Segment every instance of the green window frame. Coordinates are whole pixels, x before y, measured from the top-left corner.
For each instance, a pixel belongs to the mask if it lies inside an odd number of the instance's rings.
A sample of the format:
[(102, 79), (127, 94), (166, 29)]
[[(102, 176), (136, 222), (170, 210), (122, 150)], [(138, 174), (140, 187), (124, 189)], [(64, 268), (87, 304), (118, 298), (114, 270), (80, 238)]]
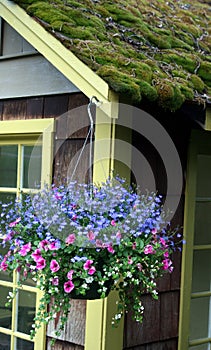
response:
[(191, 137), (188, 160), (188, 165), (186, 183), (186, 193), (184, 223), (184, 235), (185, 243), (183, 249), (182, 260), (181, 283), (180, 318), (179, 325), (179, 340), (178, 349), (206, 350), (211, 349), (211, 132), (207, 131), (194, 131)]
[[(37, 191), (36, 186), (30, 186), (28, 179), (23, 180), (24, 166), (25, 158), (27, 163), (29, 157), (34, 155), (26, 153), (32, 149), (39, 150), (38, 158), (41, 158), (40, 167), (40, 175), (39, 179), (41, 188), (46, 184), (51, 183), (52, 175), (53, 143), (54, 123), (54, 118), (45, 119), (10, 121), (4, 121), (0, 122), (0, 146), (4, 151), (3, 163), (6, 162), (7, 153), (11, 157), (11, 150), (16, 150), (16, 158), (14, 163), (16, 164), (16, 182), (12, 181), (13, 185), (9, 187), (7, 183), (7, 177), (1, 177), (2, 183), (6, 182), (6, 187), (0, 185), (0, 197), (6, 193), (10, 195), (21, 196), (21, 193), (27, 193), (32, 190)], [(14, 299), (10, 310), (5, 310), (3, 304), (6, 300), (1, 301), (0, 315), (0, 319), (2, 326), (0, 324), (0, 337), (2, 345), (10, 343), (10, 350), (45, 350), (45, 341), (46, 331), (44, 325), (39, 329), (34, 339), (32, 341), (29, 335), (32, 323), (32, 319), (39, 304), (39, 300), (42, 296), (42, 292), (38, 289), (33, 281), (28, 280), (20, 290)], [(0, 278), (0, 287), (2, 299), (11, 291), (17, 287), (18, 275), (15, 271), (12, 277), (1, 271)], [(27, 164), (26, 171), (31, 167)], [(32, 172), (37, 169), (32, 166)], [(28, 324), (26, 321), (28, 318)]]

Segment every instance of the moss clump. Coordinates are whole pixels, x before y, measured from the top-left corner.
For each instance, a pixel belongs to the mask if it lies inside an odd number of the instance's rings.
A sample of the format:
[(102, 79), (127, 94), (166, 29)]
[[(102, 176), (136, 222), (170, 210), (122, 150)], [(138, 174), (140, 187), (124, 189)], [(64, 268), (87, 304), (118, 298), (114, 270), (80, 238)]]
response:
[(165, 109), (169, 109), (172, 111), (179, 109), (185, 100), (185, 96), (183, 95), (182, 95), (181, 91), (178, 86), (174, 85), (170, 82), (162, 82), (161, 84), (157, 84), (156, 87), (158, 95), (158, 103), (161, 107)]
[(211, 62), (205, 61), (200, 63), (200, 67), (198, 71), (198, 73), (199, 77), (206, 81), (207, 85), (208, 83), (210, 87), (211, 85)]
[(185, 84), (181, 85), (180, 84), (180, 89), (182, 94), (184, 95), (186, 100), (192, 101), (194, 98), (194, 93), (192, 89), (186, 86), (185, 85)]
[(53, 26), (53, 23), (56, 22), (60, 21), (61, 22), (66, 22), (68, 23), (70, 19), (69, 18), (68, 16), (57, 8), (54, 8), (53, 6), (46, 2), (41, 2), (41, 1), (33, 4), (28, 7), (28, 10), (30, 14), (39, 18), (42, 18), (42, 20)]
[(199, 92), (203, 92), (203, 91), (205, 87), (205, 85), (201, 78), (199, 77), (195, 74), (191, 75), (191, 76), (190, 80), (192, 84), (191, 84), (194, 89), (195, 90)]
[(141, 96), (142, 96), (152, 102), (156, 101), (158, 97), (158, 94), (156, 88), (151, 85), (145, 81), (139, 81), (138, 84), (140, 88)]
[(116, 67), (112, 66), (102, 66), (97, 72), (99, 76), (100, 76), (110, 85), (113, 90), (121, 94), (130, 96), (133, 102), (140, 102), (141, 98), (140, 89), (138, 84), (127, 75), (117, 70)]

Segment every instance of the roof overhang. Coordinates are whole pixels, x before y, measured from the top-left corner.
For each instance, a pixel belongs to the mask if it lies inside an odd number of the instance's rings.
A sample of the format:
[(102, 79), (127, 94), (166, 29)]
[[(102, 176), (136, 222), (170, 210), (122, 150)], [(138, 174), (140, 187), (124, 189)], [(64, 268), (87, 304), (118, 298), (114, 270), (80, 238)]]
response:
[(16, 4), (8, 0), (1, 0), (0, 5), (0, 16), (33, 46), (40, 53), (50, 62), (68, 79), (75, 85), (88, 97), (96, 96), (99, 101), (106, 102), (111, 101), (113, 95), (110, 90), (108, 84), (87, 66), (82, 62), (58, 40), (49, 33), (38, 23), (32, 18), (21, 8)]

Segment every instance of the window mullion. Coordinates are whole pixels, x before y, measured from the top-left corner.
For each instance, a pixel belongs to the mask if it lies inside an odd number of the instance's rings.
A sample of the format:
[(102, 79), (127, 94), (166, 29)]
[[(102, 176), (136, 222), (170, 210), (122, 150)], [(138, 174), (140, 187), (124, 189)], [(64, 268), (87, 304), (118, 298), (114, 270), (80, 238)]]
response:
[(18, 156), (17, 173), (17, 196), (20, 197), (21, 187), (22, 189), (23, 177), (23, 170), (22, 172), (23, 166), (23, 146), (20, 144), (18, 144)]

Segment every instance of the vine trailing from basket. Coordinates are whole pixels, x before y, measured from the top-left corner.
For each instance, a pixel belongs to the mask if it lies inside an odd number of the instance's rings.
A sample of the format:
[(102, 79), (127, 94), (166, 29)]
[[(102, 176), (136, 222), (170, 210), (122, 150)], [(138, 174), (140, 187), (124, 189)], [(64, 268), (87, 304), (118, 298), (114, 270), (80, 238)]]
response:
[(176, 229), (171, 231), (161, 204), (162, 198), (154, 193), (142, 194), (128, 186), (123, 179), (117, 177), (109, 180), (99, 186), (89, 185), (72, 182), (66, 186), (64, 185), (47, 187), (36, 194), (26, 195), (12, 203), (6, 204), (1, 203), (1, 226), (2, 244), (6, 253), (0, 257), (0, 270), (11, 273), (16, 270), (20, 275), (17, 287), (8, 297), (8, 303), (14, 298), (27, 278), (31, 278), (37, 283), (37, 287), (43, 291), (38, 310), (35, 317), (31, 335), (32, 339), (42, 322), (47, 323), (56, 318), (59, 312), (61, 313), (60, 322), (55, 334), (59, 336), (66, 323), (71, 302), (71, 298), (92, 298), (91, 289), (95, 287), (98, 298), (105, 298), (111, 289), (118, 291), (117, 309), (113, 316), (112, 325), (117, 326), (124, 313), (132, 308), (134, 320), (142, 323), (144, 308), (141, 301), (142, 293), (150, 293), (156, 300), (158, 296), (156, 285), (157, 278), (173, 270), (171, 255), (176, 248), (175, 241), (175, 236), (180, 236)]

